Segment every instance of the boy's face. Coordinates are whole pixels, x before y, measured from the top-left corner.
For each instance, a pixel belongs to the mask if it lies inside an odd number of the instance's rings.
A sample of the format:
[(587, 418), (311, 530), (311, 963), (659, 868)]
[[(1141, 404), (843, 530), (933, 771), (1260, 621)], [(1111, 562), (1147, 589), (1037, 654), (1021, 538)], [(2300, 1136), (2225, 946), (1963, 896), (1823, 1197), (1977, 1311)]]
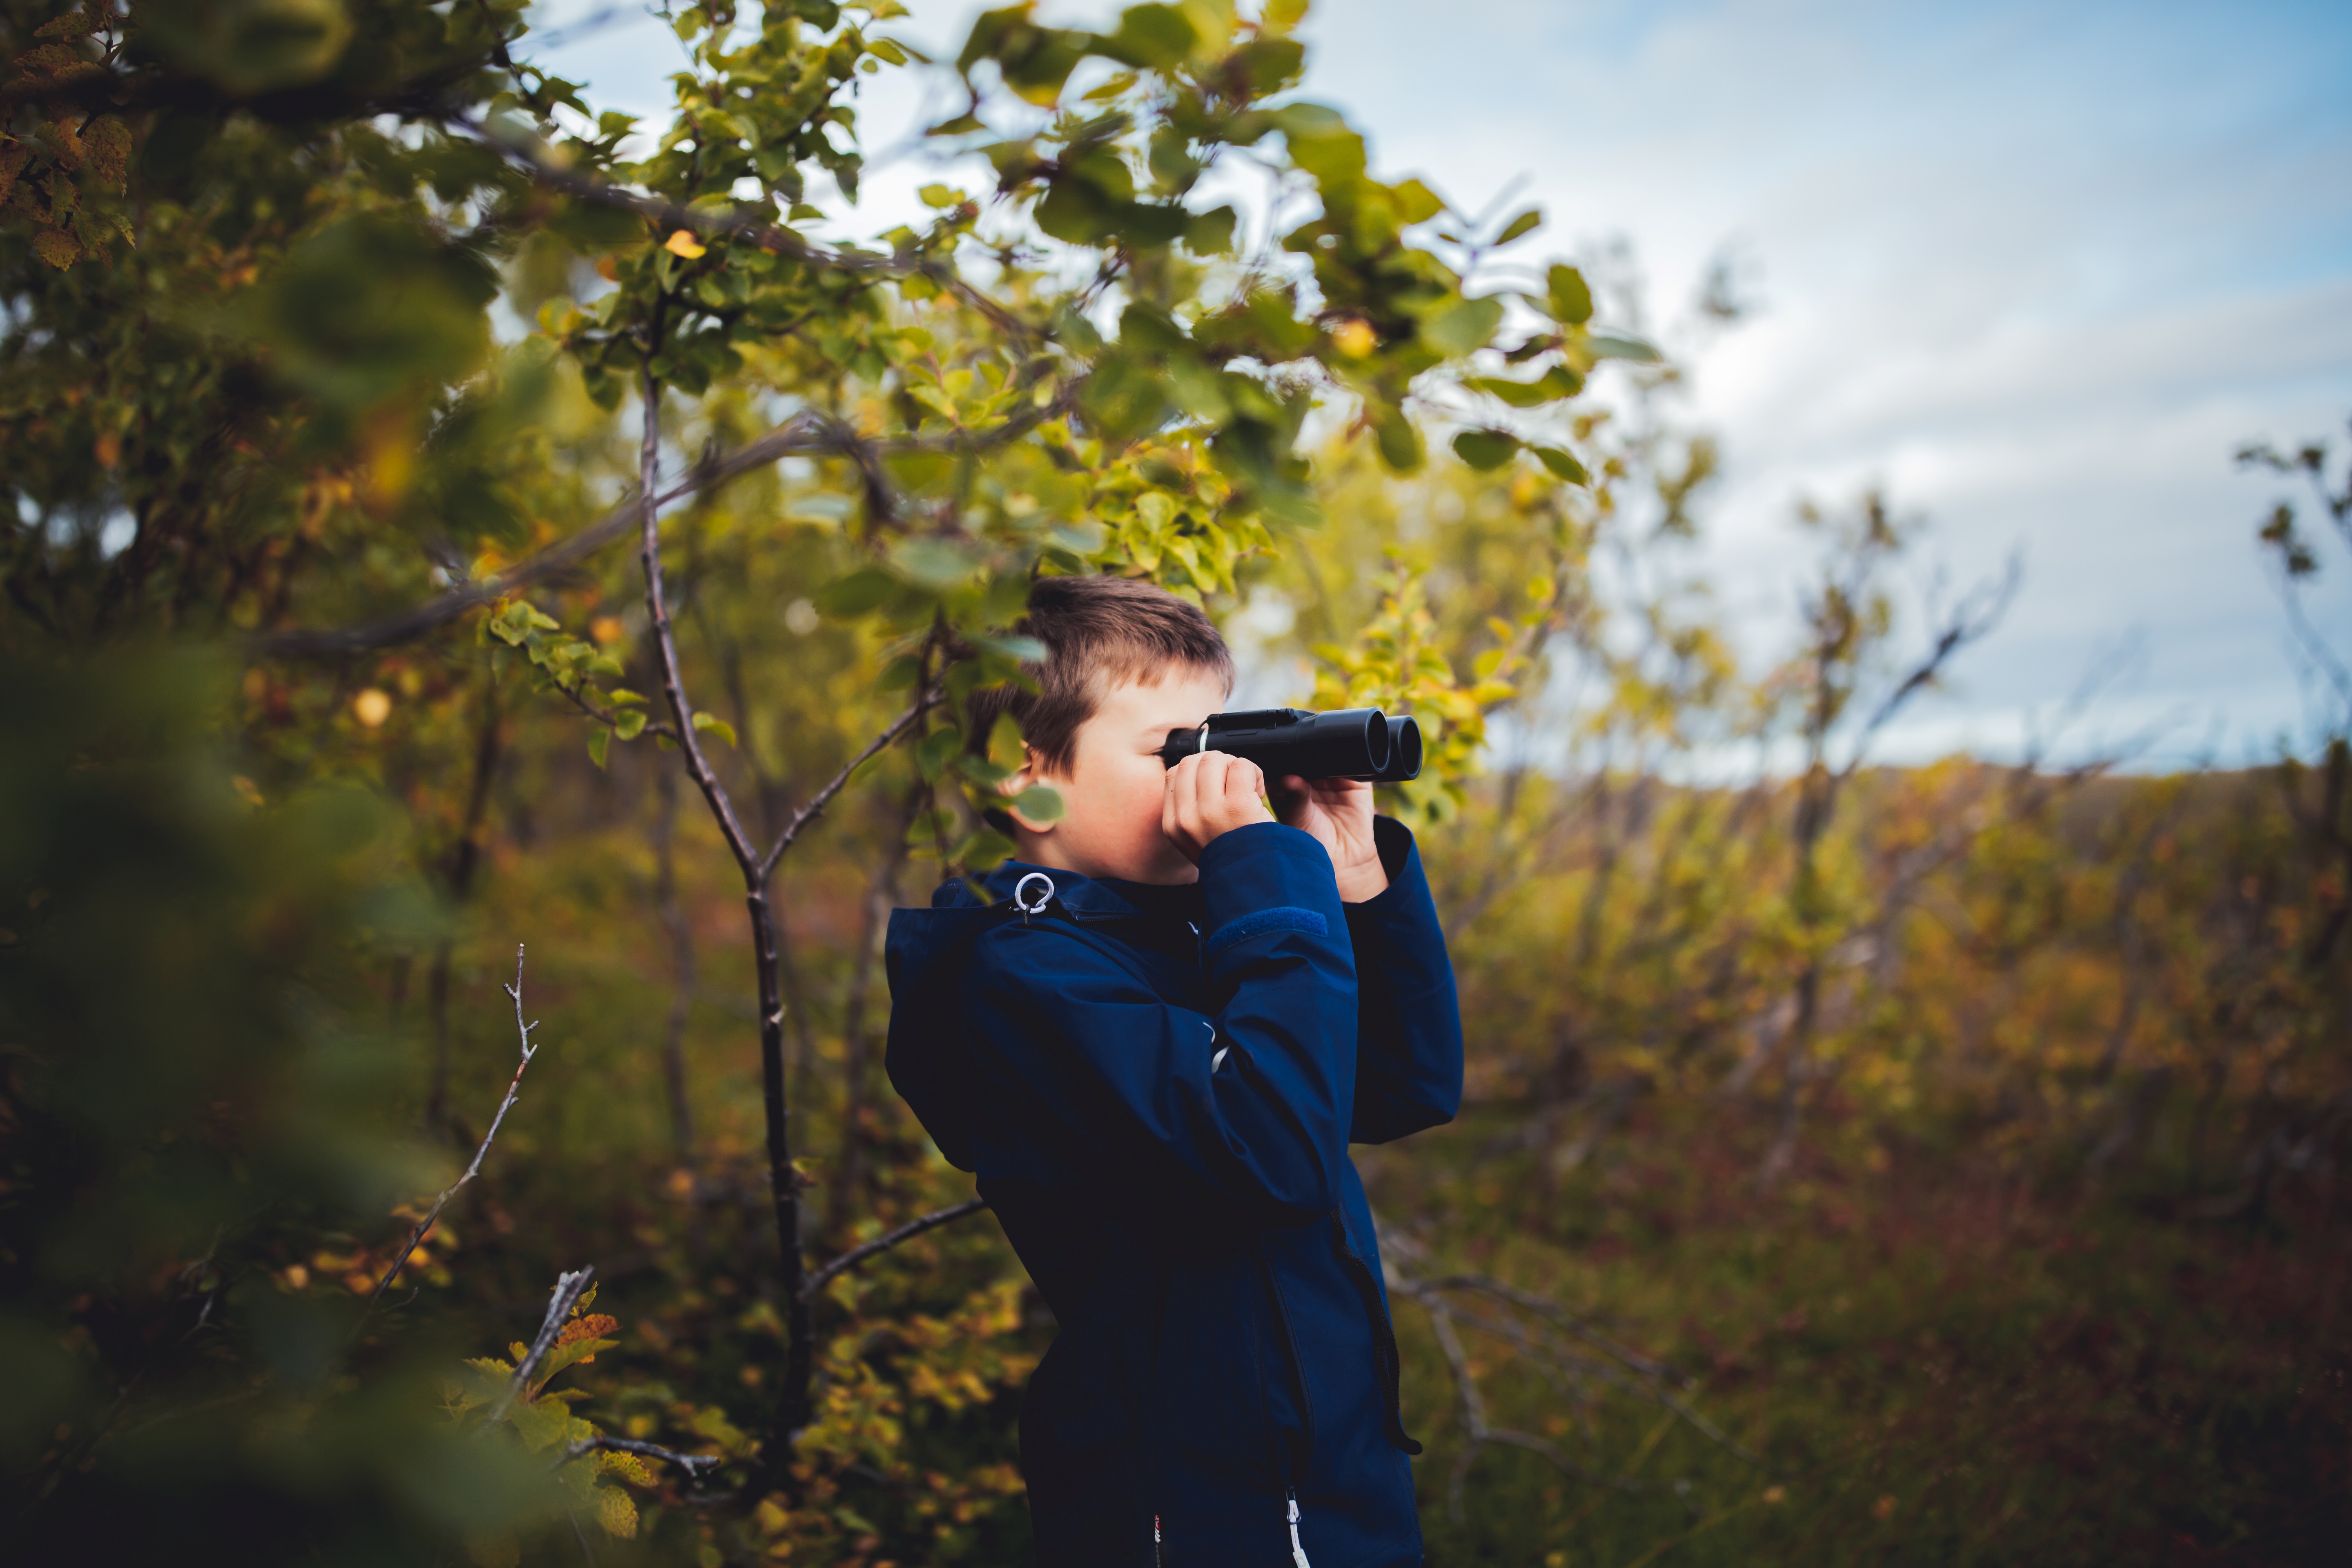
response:
[(1218, 674), (1179, 665), (1152, 683), (1122, 680), (1107, 690), (1095, 714), (1077, 729), (1066, 770), (1048, 770), (1033, 764), (1026, 779), (1053, 786), (1063, 797), (1066, 814), (1052, 825), (1020, 822), (1020, 858), (1032, 863), (1064, 868), (1091, 878), (1107, 878), (1172, 886), (1197, 880), (1198, 868), (1161, 830), (1168, 773), (1158, 754), (1171, 730), (1197, 728), (1222, 707), (1227, 694)]

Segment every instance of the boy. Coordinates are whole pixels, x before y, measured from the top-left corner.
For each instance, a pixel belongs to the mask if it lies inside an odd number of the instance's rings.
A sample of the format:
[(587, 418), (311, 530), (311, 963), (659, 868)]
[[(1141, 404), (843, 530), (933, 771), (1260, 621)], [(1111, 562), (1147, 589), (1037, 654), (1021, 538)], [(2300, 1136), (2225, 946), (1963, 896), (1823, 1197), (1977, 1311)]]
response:
[(1040, 579), (1021, 629), (1046, 646), (1036, 690), (976, 693), (969, 717), (975, 736), (1008, 710), (1022, 722), (1029, 763), (1006, 790), (1048, 783), (1066, 805), (1052, 823), (1013, 818), (1018, 854), (982, 880), (993, 904), (950, 879), (925, 910), (897, 910), (888, 935), (890, 1077), (950, 1162), (971, 1172), (1060, 1325), (1024, 1400), (1021, 1456), (1044, 1568), (1402, 1568), (1423, 1561), (1405, 1435), (1397, 1412), (1397, 1361), (1370, 1215), (1348, 1142), (1384, 1142), (1451, 1119), (1461, 1097), (1462, 1047), (1453, 975), (1410, 832), (1372, 814), (1370, 784), (1280, 779), (1281, 821), (1261, 802), (1267, 784), (1253, 763), (1212, 751), (1165, 768), (1156, 753), (1171, 730), (1198, 727), (1231, 694), (1232, 658), (1203, 613), (1158, 588), (1118, 577)]

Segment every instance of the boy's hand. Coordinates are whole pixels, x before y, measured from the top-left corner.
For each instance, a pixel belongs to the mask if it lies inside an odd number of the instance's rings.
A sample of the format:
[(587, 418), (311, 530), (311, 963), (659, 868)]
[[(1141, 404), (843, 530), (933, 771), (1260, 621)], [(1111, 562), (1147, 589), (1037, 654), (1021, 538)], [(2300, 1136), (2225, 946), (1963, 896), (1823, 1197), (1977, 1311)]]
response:
[(1162, 832), (1189, 858), (1196, 862), (1205, 847), (1220, 835), (1244, 826), (1275, 820), (1261, 798), (1265, 792), (1264, 774), (1255, 763), (1226, 752), (1208, 752), (1186, 757), (1168, 772), (1168, 786), (1163, 798)]
[(1332, 859), (1340, 897), (1344, 902), (1364, 902), (1384, 891), (1389, 884), (1373, 834), (1374, 787), (1370, 783), (1344, 779), (1308, 780), (1294, 775), (1282, 777), (1276, 802), (1282, 821), (1308, 833), (1321, 842)]

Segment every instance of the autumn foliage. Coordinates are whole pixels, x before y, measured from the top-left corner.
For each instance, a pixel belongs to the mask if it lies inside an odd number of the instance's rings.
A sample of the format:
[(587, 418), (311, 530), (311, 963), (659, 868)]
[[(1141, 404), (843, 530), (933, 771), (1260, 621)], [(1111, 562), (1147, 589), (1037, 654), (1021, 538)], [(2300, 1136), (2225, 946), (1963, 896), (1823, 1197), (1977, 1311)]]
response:
[[(1264, 697), (1415, 713), (1430, 766), (1384, 803), (1420, 834), (1463, 983), (1472, 1098), (1457, 1125), (1370, 1155), (1433, 1562), (2308, 1561), (2347, 1526), (2340, 1169), (2352, 1136), (2352, 685), (2298, 595), (2347, 523), (2326, 447), (2243, 457), (2306, 489), (2260, 526), (2321, 703), (2273, 766), (2159, 774), (2081, 722), (2031, 755), (1885, 766), (1884, 738), (2000, 629), (2010, 581), (1919, 592), (1920, 521), (1882, 495), (1801, 508), (1784, 557), (1803, 587), (1762, 642), (1727, 625), (1695, 552), (1717, 460), (1621, 270), (1541, 251), (1541, 214), (1465, 215), (1428, 178), (1387, 178), (1345, 117), (1310, 99), (1299, 0), (1139, 5), (1067, 28), (1017, 5), (982, 16), (952, 62), (920, 62), (893, 0), (683, 7), (673, 114), (642, 125), (533, 64), (527, 13), (507, 0), (0, 0), (0, 1451), (8, 1531), (43, 1560), (1013, 1563), (1027, 1561), (1014, 1419), (1053, 1324), (995, 1226), (886, 1089), (879, 938), (888, 909), (1009, 852), (985, 818), (1019, 736), (963, 732), (961, 700), (1034, 652), (1007, 630), (1037, 573), (1132, 573), (1207, 605)], [(949, 89), (919, 224), (864, 224), (859, 80), (926, 68)]]

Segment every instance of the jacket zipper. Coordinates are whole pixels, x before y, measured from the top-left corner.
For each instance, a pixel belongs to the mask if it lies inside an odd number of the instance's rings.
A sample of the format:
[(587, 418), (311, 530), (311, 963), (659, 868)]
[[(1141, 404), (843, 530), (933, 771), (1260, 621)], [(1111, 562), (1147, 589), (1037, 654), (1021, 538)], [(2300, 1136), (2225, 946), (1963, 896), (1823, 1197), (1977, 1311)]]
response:
[(1299, 1451), (1311, 1458), (1315, 1426), (1313, 1403), (1295, 1331), (1273, 1260), (1261, 1250), (1261, 1260), (1270, 1289), (1276, 1301), (1299, 1395), (1302, 1427), (1300, 1441), (1285, 1468), (1286, 1516), (1294, 1568), (1310, 1568), (1299, 1538), (1300, 1512), (1297, 1500), (1295, 1472), (1304, 1471)]

